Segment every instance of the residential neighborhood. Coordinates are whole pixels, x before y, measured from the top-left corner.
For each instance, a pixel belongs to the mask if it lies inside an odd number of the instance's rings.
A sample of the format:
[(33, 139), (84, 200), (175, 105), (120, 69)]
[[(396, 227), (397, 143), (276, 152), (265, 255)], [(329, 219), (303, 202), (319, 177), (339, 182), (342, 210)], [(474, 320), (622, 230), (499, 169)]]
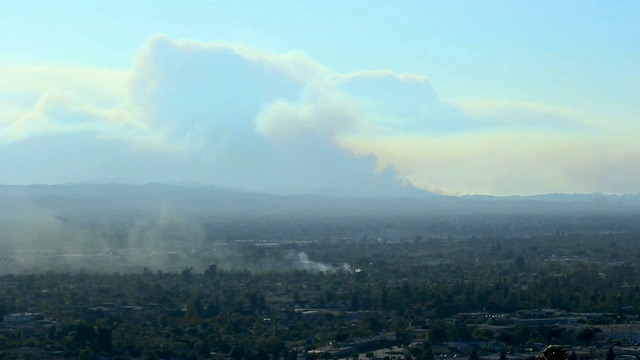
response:
[[(636, 357), (640, 340), (640, 288), (633, 236), (625, 234), (602, 236), (554, 234), (537, 238), (535, 245), (523, 238), (431, 238), (412, 241), (367, 239), (352, 241), (340, 239), (277, 242), (264, 246), (262, 241), (233, 241), (196, 248), (200, 259), (223, 247), (247, 264), (273, 264), (273, 270), (252, 271), (239, 268), (226, 268), (213, 263), (201, 270), (186, 266), (180, 271), (144, 268), (135, 273), (77, 271), (30, 274), (7, 274), (0, 277), (0, 309), (3, 313), (0, 332), (1, 358), (198, 359), (338, 359), (342, 358), (423, 359), (470, 357), (528, 359), (540, 357), (548, 345), (560, 345), (577, 359), (605, 359), (609, 350), (619, 357)], [(190, 257), (175, 259), (175, 251), (167, 251), (167, 257), (187, 264)], [(580, 261), (556, 261), (577, 255)]]

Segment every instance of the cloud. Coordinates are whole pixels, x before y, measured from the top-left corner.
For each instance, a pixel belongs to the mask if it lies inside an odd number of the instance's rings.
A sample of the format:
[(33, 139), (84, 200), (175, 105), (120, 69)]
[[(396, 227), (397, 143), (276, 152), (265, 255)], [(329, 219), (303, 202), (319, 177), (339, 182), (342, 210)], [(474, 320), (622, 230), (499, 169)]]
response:
[(72, 133), (95, 137), (104, 136), (122, 136), (126, 133), (140, 131), (146, 126), (143, 122), (136, 118), (134, 113), (125, 106), (128, 100), (127, 85), (130, 72), (102, 69), (37, 66), (14, 67), (0, 68), (0, 129), (0, 144), (9, 144), (37, 137), (55, 136)]
[(553, 192), (584, 193), (597, 191), (611, 193), (633, 193), (638, 191), (637, 184), (640, 179), (640, 172), (635, 165), (640, 161), (640, 147), (637, 136), (632, 134), (618, 137), (602, 135), (567, 134), (563, 132), (503, 130), (499, 131), (473, 132), (449, 136), (435, 137), (409, 136), (383, 139), (363, 138), (343, 139), (343, 146), (367, 153), (376, 152), (379, 166), (393, 164), (401, 176), (411, 179), (414, 184), (433, 192), (454, 195), (475, 193), (505, 195), (518, 194), (536, 194)]
[[(4, 143), (3, 159), (16, 166), (21, 163), (39, 164), (46, 158), (48, 163), (5, 177), (9, 182), (53, 181), (120, 176), (137, 178), (146, 181), (169, 181), (190, 180), (252, 190), (294, 192), (358, 189), (362, 195), (399, 194), (412, 189), (407, 183), (397, 179), (393, 170), (375, 172), (375, 160), (372, 156), (355, 154), (336, 145), (334, 137), (360, 118), (349, 97), (332, 88), (325, 68), (302, 55), (295, 53), (275, 55), (220, 42), (206, 44), (192, 41), (175, 41), (162, 34), (151, 38), (136, 56), (132, 70), (116, 80), (125, 90), (119, 90), (105, 79), (106, 72), (77, 71), (49, 69), (55, 80), (49, 83), (37, 76), (48, 73), (45, 68), (26, 72), (37, 75), (31, 85), (24, 88), (25, 102), (2, 115), (0, 143)], [(62, 72), (74, 75), (74, 81), (64, 81), (56, 77)], [(46, 176), (53, 166), (64, 168), (65, 172)]]
[(325, 68), (298, 54), (273, 55), (240, 48), (224, 43), (203, 44), (190, 41), (176, 42), (164, 36), (152, 38), (137, 58), (132, 84), (136, 104), (141, 104), (148, 109), (149, 122), (159, 128), (167, 129), (170, 141), (184, 144), (189, 154), (186, 160), (196, 167), (207, 168), (212, 182), (224, 186), (233, 186), (256, 190), (309, 192), (329, 188), (338, 189), (357, 188), (368, 194), (392, 194), (406, 191), (408, 185), (392, 176), (374, 173), (375, 160), (368, 156), (357, 155), (336, 146), (333, 137), (357, 119), (357, 111), (348, 97), (329, 87)]
[(601, 119), (564, 108), (556, 106), (519, 101), (499, 99), (480, 99), (476, 98), (453, 101), (452, 104), (459, 109), (462, 114), (474, 122), (479, 128), (486, 129), (507, 128), (550, 129), (570, 131), (589, 131), (602, 129), (605, 122)]
[(359, 105), (363, 114), (360, 123), (360, 132), (376, 132), (382, 135), (426, 133), (431, 134), (457, 132), (469, 126), (467, 119), (460, 114), (458, 110), (440, 99), (437, 95), (431, 83), (427, 77), (410, 74), (398, 74), (385, 70), (377, 71), (363, 71), (347, 74), (336, 74), (329, 77), (334, 88), (350, 95), (354, 102)]
[(296, 95), (304, 85), (306, 77), (312, 77), (319, 66), (299, 55), (290, 54), (278, 56), (248, 50), (220, 42), (205, 44), (192, 41), (174, 41), (162, 34), (151, 38), (136, 57), (132, 82), (132, 91), (133, 102), (138, 106), (144, 106), (151, 120), (165, 124), (178, 125), (187, 125), (205, 121), (210, 124), (238, 127), (251, 126), (251, 121), (245, 121), (254, 118), (262, 103)]
[(308, 132), (313, 132), (324, 138), (331, 139), (336, 135), (350, 129), (362, 116), (356, 102), (347, 95), (339, 92), (313, 89), (308, 89), (303, 94), (301, 100), (292, 102), (283, 100), (273, 102), (258, 115), (256, 128), (259, 133), (271, 139), (284, 140), (290, 140)]
[(123, 102), (128, 97), (126, 83), (130, 75), (130, 71), (94, 68), (51, 66), (31, 66), (10, 66), (0, 67), (0, 97), (9, 99), (15, 103), (23, 105), (31, 104), (40, 94), (53, 91), (64, 92), (71, 92), (85, 101), (89, 101), (98, 105), (113, 105)]
[(554, 192), (636, 192), (640, 177), (635, 169), (640, 151), (637, 126), (556, 106), (523, 102), (516, 99), (483, 99), (441, 100), (428, 77), (384, 70), (337, 73), (299, 53), (273, 54), (222, 42), (204, 43), (188, 40), (176, 41), (162, 34), (149, 39), (136, 56), (131, 70), (90, 69), (47, 66), (0, 68), (0, 160), (6, 168), (20, 169), (0, 174), (0, 182), (17, 183), (76, 181), (95, 178), (129, 177), (145, 181), (196, 181), (249, 190), (283, 192), (328, 192), (367, 195), (412, 195), (412, 184), (431, 191), (452, 194), (478, 193), (523, 194)]

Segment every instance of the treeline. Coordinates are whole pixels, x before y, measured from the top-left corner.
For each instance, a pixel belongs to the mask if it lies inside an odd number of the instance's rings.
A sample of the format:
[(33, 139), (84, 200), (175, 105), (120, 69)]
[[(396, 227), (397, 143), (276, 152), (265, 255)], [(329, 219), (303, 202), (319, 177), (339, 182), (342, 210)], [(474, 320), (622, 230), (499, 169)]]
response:
[(64, 273), (52, 271), (27, 275), (5, 275), (0, 277), (0, 313), (5, 314), (25, 312), (42, 313), (41, 322), (25, 327), (10, 323), (0, 323), (0, 359), (17, 357), (16, 349), (29, 348), (35, 358), (48, 354), (52, 356), (92, 358), (104, 353), (116, 359), (143, 356), (150, 359), (178, 357), (191, 358), (230, 357), (234, 359), (293, 359), (299, 354), (334, 342), (378, 345), (376, 336), (389, 333), (390, 344), (408, 345), (417, 335), (407, 329), (429, 330), (421, 339), (425, 351), (415, 353), (417, 357), (426, 356), (429, 343), (470, 339), (499, 342), (512, 346), (532, 341), (551, 342), (555, 339), (580, 341), (578, 335), (587, 342), (589, 334), (569, 334), (556, 327), (539, 328), (517, 327), (512, 331), (491, 332), (478, 327), (479, 322), (502, 326), (502, 319), (468, 319), (455, 323), (449, 320), (458, 313), (512, 313), (525, 309), (551, 308), (572, 312), (603, 312), (598, 324), (623, 322), (640, 312), (636, 234), (567, 235), (559, 233), (534, 239), (483, 237), (460, 238), (413, 236), (392, 241), (364, 238), (357, 241), (335, 240), (283, 243), (267, 247), (245, 242), (234, 246), (240, 260), (247, 263), (281, 258), (290, 253), (307, 252), (309, 262), (324, 264), (332, 270), (326, 273), (301, 270), (256, 272), (211, 266), (202, 273), (189, 268), (172, 272), (146, 268), (142, 272), (132, 274), (85, 272)]

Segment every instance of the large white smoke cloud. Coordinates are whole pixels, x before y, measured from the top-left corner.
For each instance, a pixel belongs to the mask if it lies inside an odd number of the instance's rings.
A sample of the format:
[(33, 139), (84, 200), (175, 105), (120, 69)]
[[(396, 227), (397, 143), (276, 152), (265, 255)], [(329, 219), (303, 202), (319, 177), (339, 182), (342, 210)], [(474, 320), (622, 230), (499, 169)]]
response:
[[(4, 143), (4, 161), (15, 164), (40, 164), (46, 156), (47, 164), (13, 174), (2, 174), (2, 182), (61, 182), (91, 178), (130, 177), (148, 181), (171, 181), (190, 180), (252, 190), (305, 192), (354, 189), (353, 195), (405, 194), (413, 189), (391, 169), (375, 174), (375, 156), (355, 154), (336, 145), (334, 136), (360, 120), (351, 98), (331, 89), (327, 71), (320, 65), (298, 54), (274, 55), (221, 43), (204, 44), (190, 41), (174, 41), (165, 36), (155, 36), (147, 43), (136, 57), (134, 66), (125, 81), (120, 80), (128, 95), (123, 99), (119, 91), (106, 91), (102, 102), (69, 91), (73, 86), (52, 87), (43, 92), (42, 81), (33, 81), (32, 94), (42, 93), (31, 107), (2, 114), (0, 142)], [(65, 168), (64, 172), (52, 172), (52, 167)]]
[(640, 177), (632, 164), (640, 161), (640, 144), (636, 125), (596, 117), (561, 108), (508, 100), (460, 100), (452, 102), (440, 100), (427, 77), (383, 71), (364, 71), (336, 75), (322, 65), (298, 53), (276, 55), (221, 42), (176, 41), (161, 35), (152, 37), (137, 54), (131, 71), (38, 67), (0, 68), (0, 161), (6, 170), (0, 173), (0, 183), (65, 182), (96, 178), (130, 177), (145, 181), (171, 182), (189, 180), (251, 190), (299, 192), (326, 191), (365, 195), (397, 195), (413, 193), (410, 184), (445, 193), (525, 194), (543, 192), (637, 192)]

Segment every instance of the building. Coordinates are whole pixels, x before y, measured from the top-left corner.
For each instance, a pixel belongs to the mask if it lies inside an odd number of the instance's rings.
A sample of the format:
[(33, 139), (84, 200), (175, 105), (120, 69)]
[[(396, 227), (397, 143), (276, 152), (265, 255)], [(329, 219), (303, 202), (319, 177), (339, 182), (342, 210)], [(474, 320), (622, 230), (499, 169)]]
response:
[(42, 313), (16, 313), (3, 316), (3, 321), (7, 323), (15, 323), (13, 324), (22, 323), (26, 323), (35, 322), (42, 319), (43, 317)]

